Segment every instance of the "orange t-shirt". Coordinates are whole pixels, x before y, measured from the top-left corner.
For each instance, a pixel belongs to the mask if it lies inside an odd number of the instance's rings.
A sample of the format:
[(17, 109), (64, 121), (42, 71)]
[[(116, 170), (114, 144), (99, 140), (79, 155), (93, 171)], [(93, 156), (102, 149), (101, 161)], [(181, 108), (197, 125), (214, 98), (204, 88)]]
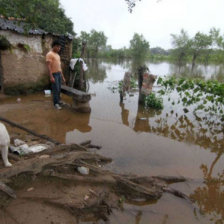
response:
[(61, 66), (61, 62), (59, 54), (56, 53), (52, 51), (51, 51), (47, 53), (46, 58), (46, 62), (50, 62), (51, 72), (53, 73), (60, 72), (62, 71)]

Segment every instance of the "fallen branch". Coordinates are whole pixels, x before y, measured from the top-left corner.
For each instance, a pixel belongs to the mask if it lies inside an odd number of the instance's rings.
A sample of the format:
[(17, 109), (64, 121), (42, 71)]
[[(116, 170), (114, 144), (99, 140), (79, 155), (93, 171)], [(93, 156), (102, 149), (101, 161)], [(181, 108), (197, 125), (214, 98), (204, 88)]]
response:
[(80, 145), (85, 146), (87, 146), (91, 144), (91, 140), (86, 140), (88, 141), (85, 141), (81, 143), (80, 144)]
[(93, 148), (98, 149), (98, 150), (102, 148), (102, 146), (95, 145), (91, 144), (90, 144), (86, 147), (91, 148)]

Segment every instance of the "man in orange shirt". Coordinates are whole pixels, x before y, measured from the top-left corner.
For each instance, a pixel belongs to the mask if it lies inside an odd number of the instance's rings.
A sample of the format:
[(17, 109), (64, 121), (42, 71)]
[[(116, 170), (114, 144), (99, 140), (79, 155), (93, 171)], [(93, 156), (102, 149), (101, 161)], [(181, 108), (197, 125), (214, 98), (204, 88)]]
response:
[(56, 109), (61, 109), (60, 102), (61, 83), (62, 81), (65, 82), (65, 80), (64, 76), (62, 72), (61, 66), (61, 62), (59, 54), (61, 47), (61, 46), (60, 42), (56, 40), (52, 44), (52, 50), (47, 53), (46, 58), (47, 65), (48, 67), (50, 80), (52, 84), (53, 100), (54, 105)]

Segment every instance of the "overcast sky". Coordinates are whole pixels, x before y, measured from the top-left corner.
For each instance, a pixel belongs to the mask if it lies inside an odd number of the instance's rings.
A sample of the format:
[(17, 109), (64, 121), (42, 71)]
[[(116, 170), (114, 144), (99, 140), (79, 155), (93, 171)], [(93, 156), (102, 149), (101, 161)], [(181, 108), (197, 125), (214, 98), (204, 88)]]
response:
[(66, 15), (71, 18), (74, 24), (74, 31), (79, 34), (82, 31), (90, 32), (91, 28), (99, 31), (103, 31), (108, 38), (107, 44), (111, 44), (113, 48), (129, 47), (129, 43), (135, 32), (143, 35), (150, 44), (150, 47), (154, 47), (159, 46), (167, 49), (171, 47), (171, 33), (178, 34), (182, 28), (186, 30), (191, 37), (198, 31), (208, 33), (211, 27), (220, 28), (223, 35), (224, 13), (224, 0), (160, 0), (159, 2), (156, 0), (142, 0), (138, 2), (132, 13), (129, 13), (125, 0), (60, 0), (62, 6), (65, 10)]

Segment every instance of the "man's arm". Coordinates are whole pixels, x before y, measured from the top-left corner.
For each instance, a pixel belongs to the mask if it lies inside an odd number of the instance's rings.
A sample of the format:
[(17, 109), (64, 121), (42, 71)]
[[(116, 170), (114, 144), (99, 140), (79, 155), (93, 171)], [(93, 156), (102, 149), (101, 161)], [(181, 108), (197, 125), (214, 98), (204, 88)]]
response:
[(52, 73), (51, 68), (51, 62), (49, 61), (47, 61), (47, 65), (49, 72), (50, 81), (53, 83), (55, 82), (55, 80)]

